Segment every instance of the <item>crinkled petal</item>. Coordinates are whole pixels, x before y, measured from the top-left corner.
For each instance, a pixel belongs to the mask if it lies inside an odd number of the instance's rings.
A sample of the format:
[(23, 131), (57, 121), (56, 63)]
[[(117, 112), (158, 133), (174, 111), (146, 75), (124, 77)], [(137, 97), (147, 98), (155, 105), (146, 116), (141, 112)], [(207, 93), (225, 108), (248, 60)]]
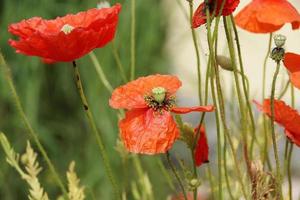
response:
[[(68, 15), (64, 17), (59, 17), (53, 20), (45, 20), (36, 17), (13, 24), (9, 25), (9, 31), (13, 34), (19, 36), (19, 40), (9, 40), (9, 44), (16, 49), (16, 52), (32, 56), (38, 56), (46, 60), (59, 61), (66, 62), (70, 62), (81, 57), (90, 52), (94, 49), (102, 47), (112, 40), (115, 34), (116, 28), (118, 21), (118, 15), (122, 6), (118, 4), (110, 8), (93, 9), (73, 15)], [(69, 25), (73, 27), (70, 33), (65, 34), (61, 29), (65, 25)]]
[(162, 114), (154, 112), (152, 109), (136, 109), (126, 112), (126, 117), (120, 121), (119, 125), (122, 139), (126, 148), (130, 152), (134, 153), (149, 154), (153, 154), (164, 153), (170, 149), (175, 141), (179, 135), (179, 131), (173, 118), (169, 112), (164, 111)]
[[(296, 110), (285, 104), (285, 102), (280, 100), (275, 100), (274, 103), (274, 111), (275, 113), (274, 118), (276, 122), (282, 126), (288, 131), (295, 134), (300, 134), (300, 116), (298, 112)], [(263, 105), (260, 105), (257, 101), (253, 102), (256, 104), (259, 110), (271, 117), (271, 104), (270, 99), (265, 99)]]
[(291, 71), (291, 73), (300, 71), (300, 55), (298, 54), (287, 52), (289, 53), (285, 53), (284, 60), (284, 64), (286, 68), (287, 68), (290, 73)]
[(109, 101), (110, 106), (117, 109), (120, 108), (130, 109), (137, 108), (143, 108), (147, 107), (146, 103), (144, 99), (145, 95), (150, 94), (153, 88), (158, 87), (162, 87), (166, 89), (169, 96), (173, 96), (178, 89), (181, 85), (181, 81), (175, 76), (169, 75), (162, 75), (158, 74), (156, 75), (152, 75), (145, 77), (141, 77), (137, 79), (115, 89), (112, 94), (111, 98)]
[(184, 114), (192, 112), (210, 112), (214, 111), (214, 106), (196, 106), (192, 107), (176, 107), (172, 108), (171, 112), (178, 114)]
[[(205, 3), (201, 3), (197, 9), (196, 10), (193, 16), (192, 25), (193, 28), (196, 28), (206, 23), (206, 16)], [(227, 16), (233, 13), (237, 6), (239, 5), (240, 1), (238, 0), (225, 0), (225, 3), (222, 12), (222, 16)], [(212, 15), (213, 12), (214, 2), (217, 2), (216, 15), (219, 15), (223, 0), (219, 0), (215, 1), (216, 0), (210, 0), (211, 7), (210, 11)]]
[[(200, 166), (204, 163), (210, 162), (209, 161), (208, 157), (209, 153), (209, 147), (207, 142), (206, 131), (205, 133), (205, 128), (202, 126), (200, 129), (200, 136), (197, 142), (197, 145), (195, 149), (194, 156), (196, 166)], [(199, 128), (198, 128), (194, 130), (196, 134)]]

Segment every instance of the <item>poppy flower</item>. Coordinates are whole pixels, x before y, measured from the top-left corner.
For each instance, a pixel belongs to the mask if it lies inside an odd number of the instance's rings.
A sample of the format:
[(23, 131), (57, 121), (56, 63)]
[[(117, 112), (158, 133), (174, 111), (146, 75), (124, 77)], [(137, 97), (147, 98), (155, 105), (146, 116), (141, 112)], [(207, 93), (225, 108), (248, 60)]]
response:
[(284, 62), (283, 60), (285, 66), (288, 70), (290, 74), (290, 80), (293, 85), (297, 88), (300, 89), (300, 55), (293, 53), (285, 53), (284, 60)]
[[(193, 28), (196, 28), (206, 23), (206, 18), (207, 20), (206, 13), (206, 6), (208, 6), (211, 15), (212, 14), (213, 14), (215, 7), (216, 9), (216, 16), (218, 16), (220, 12), (222, 4), (224, 0), (209, 0), (207, 5), (205, 2), (201, 3), (197, 9), (196, 10), (193, 16), (192, 25)], [(222, 16), (227, 16), (231, 14), (236, 8), (240, 2), (240, 0), (225, 0), (225, 3), (222, 12)]]
[(171, 113), (183, 114), (195, 111), (196, 112), (210, 112), (214, 110), (213, 106), (180, 107), (175, 107), (175, 93), (181, 86), (181, 81), (176, 76), (166, 75), (161, 75), (157, 74), (139, 78), (115, 89), (109, 101), (110, 106), (116, 109), (125, 109), (127, 110), (125, 118), (120, 121), (119, 125), (121, 136), (125, 146), (129, 152), (147, 154), (151, 154), (164, 153), (170, 149), (175, 141), (179, 136), (179, 130), (175, 122)]
[[(208, 146), (206, 134), (204, 126), (201, 126), (200, 130), (200, 134), (199, 138), (197, 142), (197, 145), (195, 149), (194, 155), (195, 163), (197, 167), (201, 166), (204, 163), (210, 162), (208, 160), (209, 147)], [(195, 131), (196, 134), (199, 130), (199, 128), (196, 128)]]
[(61, 61), (62, 62), (70, 62), (81, 57), (90, 52), (94, 49), (102, 47), (114, 38), (115, 33), (118, 20), (118, 15), (121, 9), (121, 4), (117, 4), (110, 8), (105, 8), (99, 9), (95, 8), (84, 12), (80, 12), (76, 14), (69, 14), (63, 17), (58, 17), (52, 20), (46, 20), (39, 17), (35, 17), (12, 24), (8, 28), (9, 32), (18, 37), (18, 40), (9, 39), (9, 44), (16, 49), (16, 52), (31, 56), (38, 56), (48, 63)]
[(257, 33), (270, 33), (274, 32), (278, 30), (287, 23), (291, 23), (293, 29), (298, 29), (300, 25), (300, 16), (297, 10), (286, 0), (252, 0), (249, 4), (240, 11), (235, 18), (236, 24), (241, 28), (250, 32)]
[[(300, 147), (300, 114), (296, 110), (285, 104), (285, 102), (280, 100), (275, 100), (274, 103), (274, 112), (275, 110), (274, 120), (279, 124), (285, 128), (285, 133), (288, 138), (294, 143), (298, 146)], [(255, 102), (259, 110), (271, 117), (271, 103), (270, 99), (265, 99), (263, 103), (263, 105), (261, 105), (257, 102)]]

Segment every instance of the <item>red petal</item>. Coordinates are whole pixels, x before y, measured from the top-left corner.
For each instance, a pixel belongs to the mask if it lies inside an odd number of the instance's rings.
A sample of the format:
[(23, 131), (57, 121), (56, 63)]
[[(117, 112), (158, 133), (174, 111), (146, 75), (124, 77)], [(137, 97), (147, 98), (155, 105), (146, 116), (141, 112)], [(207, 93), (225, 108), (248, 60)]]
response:
[(284, 60), (284, 64), (285, 66), (291, 73), (295, 72), (300, 71), (300, 55), (293, 53), (292, 53), (289, 52), (285, 54)]
[(269, 33), (274, 32), (280, 29), (283, 25), (287, 23), (291, 23), (293, 29), (299, 28), (300, 22), (300, 16), (296, 9), (286, 0), (252, 0), (246, 7), (241, 10), (235, 18), (236, 23), (239, 27), (251, 32), (258, 33)]
[[(274, 107), (275, 115), (274, 117), (276, 122), (282, 126), (288, 131), (291, 133), (295, 134), (300, 135), (300, 116), (298, 112), (292, 108), (290, 106), (286, 105), (284, 101), (276, 100), (274, 102)], [(256, 101), (257, 106), (258, 104), (258, 109), (266, 114), (270, 117), (271, 115), (271, 110), (270, 99), (265, 99), (263, 105), (259, 105)]]
[(164, 111), (162, 114), (156, 113), (151, 109), (135, 109), (130, 111), (126, 112), (126, 117), (120, 121), (119, 126), (121, 131), (121, 135), (125, 146), (129, 152), (145, 154), (153, 154), (164, 153), (170, 149), (175, 141), (179, 135), (179, 131), (175, 122), (173, 118), (169, 112)]
[(156, 75), (152, 75), (145, 77), (141, 77), (124, 85), (117, 88), (113, 91), (111, 99), (109, 101), (110, 106), (117, 109), (118, 108), (132, 109), (135, 108), (143, 108), (147, 107), (146, 103), (144, 100), (145, 95), (149, 94), (153, 88), (158, 87), (164, 87), (167, 91), (168, 95), (174, 95), (175, 93), (181, 85), (181, 81), (175, 76), (167, 75), (162, 75), (158, 74)]
[[(207, 142), (206, 131), (205, 133), (205, 128), (202, 126), (200, 129), (200, 136), (198, 140), (194, 155), (195, 162), (196, 166), (200, 167), (203, 163), (207, 163), (208, 161), (209, 147)], [(195, 129), (195, 133), (197, 133), (198, 129)]]
[(192, 27), (195, 28), (196, 28), (206, 23), (205, 5), (205, 3), (201, 3), (197, 9), (196, 10), (193, 16)]
[[(83, 56), (96, 48), (102, 47), (113, 39), (115, 33), (118, 20), (118, 15), (121, 8), (120, 3), (110, 8), (102, 9), (92, 9), (85, 12), (81, 12), (75, 15), (67, 15), (64, 17), (59, 17), (53, 20), (45, 20), (36, 17), (28, 20), (24, 20), (18, 23), (12, 24), (8, 27), (10, 32), (20, 37), (18, 41), (13, 40), (9, 40), (9, 44), (16, 49), (16, 52), (32, 56), (38, 56), (48, 60), (67, 62), (70, 62)], [(60, 30), (66, 23), (74, 28), (69, 34), (66, 34)]]
[(178, 114), (184, 114), (192, 112), (210, 112), (214, 111), (214, 106), (197, 106), (193, 107), (176, 107), (172, 108), (171, 112)]
[(300, 89), (300, 70), (299, 72), (295, 72), (290, 74), (290, 80), (293, 85), (294, 86), (299, 89)]
[(288, 138), (299, 147), (300, 147), (300, 133), (297, 134), (289, 131), (287, 130), (285, 130), (285, 133)]

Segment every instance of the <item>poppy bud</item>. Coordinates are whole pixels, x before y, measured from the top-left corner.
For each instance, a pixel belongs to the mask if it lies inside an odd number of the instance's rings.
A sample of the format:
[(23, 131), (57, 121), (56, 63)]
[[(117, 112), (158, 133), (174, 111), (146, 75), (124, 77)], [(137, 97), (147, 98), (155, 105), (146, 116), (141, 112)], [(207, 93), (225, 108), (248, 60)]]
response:
[(233, 70), (231, 59), (227, 57), (222, 55), (218, 55), (216, 58), (217, 63), (222, 69), (230, 71), (234, 71)]
[(68, 24), (65, 24), (61, 29), (61, 31), (65, 33), (66, 35), (70, 33), (71, 33), (74, 28), (74, 27)]
[(166, 89), (162, 87), (157, 87), (152, 89), (152, 94), (156, 102), (161, 103), (164, 101), (166, 94)]
[(274, 40), (276, 47), (280, 48), (283, 47), (286, 41), (286, 36), (279, 34), (278, 34), (274, 36)]
[(285, 43), (286, 39), (287, 38), (283, 35), (279, 34), (274, 36), (274, 41), (276, 46), (272, 51), (270, 56), (274, 61), (279, 62), (284, 59), (285, 49), (283, 47)]

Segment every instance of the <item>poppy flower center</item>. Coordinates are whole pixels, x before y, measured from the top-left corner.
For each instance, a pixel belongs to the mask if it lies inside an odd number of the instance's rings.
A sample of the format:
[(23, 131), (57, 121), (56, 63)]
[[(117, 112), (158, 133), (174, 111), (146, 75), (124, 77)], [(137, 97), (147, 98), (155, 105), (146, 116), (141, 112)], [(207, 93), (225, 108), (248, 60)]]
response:
[(174, 106), (175, 102), (175, 98), (171, 96), (172, 97), (168, 97), (167, 95), (167, 91), (165, 88), (161, 87), (156, 87), (152, 89), (150, 94), (146, 95), (145, 96), (144, 98), (146, 103), (148, 106), (156, 111), (162, 112), (162, 110), (170, 111), (173, 106)]
[(61, 31), (65, 33), (66, 35), (71, 33), (74, 28), (74, 27), (68, 24), (65, 24), (61, 29)]

